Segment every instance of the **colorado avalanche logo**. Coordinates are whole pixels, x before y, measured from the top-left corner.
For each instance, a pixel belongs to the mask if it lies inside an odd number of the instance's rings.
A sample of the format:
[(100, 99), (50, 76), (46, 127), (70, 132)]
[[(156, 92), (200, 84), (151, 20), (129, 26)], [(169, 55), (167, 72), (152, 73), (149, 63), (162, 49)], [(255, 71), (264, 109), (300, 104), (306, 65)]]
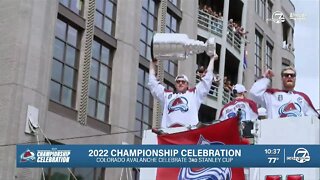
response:
[(297, 103), (288, 103), (283, 105), (279, 108), (278, 113), (279, 113), (279, 117), (298, 117), (302, 116), (301, 111), (301, 106)]
[(35, 161), (35, 155), (32, 151), (28, 150), (27, 150), (21, 154), (20, 157), (20, 162), (27, 162), (27, 161), (31, 162)]
[[(232, 175), (231, 168), (203, 168), (195, 170), (194, 170), (191, 168), (181, 168), (179, 173), (178, 180), (191, 180), (195, 179), (200, 180), (230, 180), (232, 179)], [(204, 145), (225, 145), (221, 142), (210, 142), (207, 140), (202, 136), (201, 135), (197, 144)]]
[(186, 98), (184, 97), (178, 97), (174, 99), (169, 102), (168, 109), (169, 113), (171, 113), (171, 112), (180, 110), (182, 112), (187, 112), (188, 110), (188, 102)]

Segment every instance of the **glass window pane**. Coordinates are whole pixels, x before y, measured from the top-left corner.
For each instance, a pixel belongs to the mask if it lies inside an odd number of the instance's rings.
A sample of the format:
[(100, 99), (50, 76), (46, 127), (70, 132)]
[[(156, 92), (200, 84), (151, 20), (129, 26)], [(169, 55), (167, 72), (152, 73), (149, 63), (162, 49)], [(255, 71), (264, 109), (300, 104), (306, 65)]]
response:
[(148, 9), (148, 0), (142, 0), (142, 4), (144, 8)]
[(136, 118), (142, 120), (142, 104), (138, 103), (136, 103)]
[(107, 66), (106, 66), (102, 64), (100, 66), (100, 76), (99, 80), (107, 84), (108, 76), (108, 70)]
[(69, 87), (72, 88), (74, 87), (73, 81), (74, 83), (74, 70), (71, 68), (67, 66), (65, 66), (64, 69), (63, 83)]
[(171, 75), (175, 75), (175, 64), (170, 61), (170, 67), (169, 72)]
[(143, 87), (140, 85), (138, 85), (137, 94), (137, 100), (141, 102), (143, 102)]
[(77, 41), (78, 31), (74, 28), (70, 26), (68, 26), (68, 33), (67, 42), (74, 46), (75, 47), (77, 47)]
[(63, 64), (58, 61), (57, 61), (53, 59), (51, 71), (52, 71), (51, 74), (51, 78), (59, 82), (61, 82), (62, 72), (62, 70)]
[(147, 35), (147, 30), (145, 26), (141, 26), (140, 35), (140, 39), (144, 41), (145, 42), (147, 42), (147, 37), (146, 33)]
[(68, 7), (68, 0), (60, 0), (59, 2), (65, 6)]
[(144, 56), (145, 57), (146, 56), (145, 51), (146, 53), (146, 44), (140, 41), (140, 44), (139, 49), (140, 55)]
[(79, 13), (81, 9), (81, 4), (80, 0), (71, 0), (70, 7), (71, 10), (77, 14), (79, 14)]
[(147, 14), (148, 14), (146, 10), (142, 9), (141, 18), (141, 22), (142, 24), (147, 25)]
[(153, 32), (148, 30), (148, 45), (151, 45), (151, 43), (153, 36)]
[(171, 23), (170, 24), (171, 20), (170, 22), (171, 17), (169, 13), (166, 13), (166, 26), (170, 27), (170, 25)]
[(93, 41), (92, 50), (92, 57), (98, 60), (100, 59), (100, 51), (101, 43), (100, 45), (97, 41)]
[(147, 53), (146, 51), (147, 55), (146, 57), (150, 62), (151, 58), (151, 50), (150, 46), (147, 46)]
[(106, 102), (106, 96), (107, 90), (107, 86), (106, 86), (101, 83), (99, 83), (99, 91), (98, 100), (104, 103)]
[(150, 129), (150, 125), (143, 123), (143, 130), (145, 130)]
[(100, 62), (99, 64), (99, 62), (93, 59), (92, 60), (90, 66), (91, 66), (90, 69), (90, 74), (93, 78), (98, 79), (99, 67)]
[(144, 104), (149, 105), (150, 99), (150, 92), (149, 91), (145, 89), (144, 94)]
[(94, 180), (94, 168), (76, 168), (74, 173), (78, 180)]
[(105, 0), (96, 0), (96, 9), (101, 10), (99, 11), (103, 12), (103, 1)]
[(105, 10), (105, 15), (106, 15), (112, 19), (113, 15), (112, 17), (113, 13), (113, 3), (108, 0), (106, 1)]
[(154, 0), (150, 0), (149, 3), (149, 12), (152, 12), (150, 13), (155, 14), (155, 4)]
[(149, 76), (149, 74), (146, 70), (145, 75), (145, 79), (144, 83), (145, 81), (144, 86), (147, 87), (148, 87), (148, 83), (149, 79), (148, 80)]
[(88, 115), (92, 117), (95, 117), (96, 101), (90, 98), (88, 98), (88, 109), (87, 107), (88, 111)]
[(95, 16), (95, 26), (100, 27), (98, 28), (102, 29), (103, 17), (104, 16), (100, 13), (96, 11)]
[(64, 86), (62, 88), (62, 104), (67, 105), (65, 106), (71, 107), (72, 105), (72, 90)]
[(54, 58), (55, 58), (61, 61), (63, 60), (64, 48), (65, 48), (64, 44), (65, 46), (64, 42), (61, 41), (57, 39), (55, 39), (54, 50), (54, 54), (53, 52)]
[(143, 121), (145, 122), (149, 122), (149, 108), (147, 106), (143, 106)]
[(171, 29), (176, 32), (177, 30), (177, 20), (173, 17), (172, 16)]
[(51, 171), (51, 175), (49, 179), (52, 180), (69, 180), (70, 176), (70, 174), (67, 168), (52, 168)]
[(97, 119), (102, 120), (100, 121), (104, 121), (105, 115), (105, 105), (101, 103), (98, 103), (97, 114)]
[(135, 124), (135, 132), (136, 130), (135, 135), (136, 135), (140, 137), (142, 136), (142, 125), (141, 121), (136, 121)]
[(153, 16), (149, 14), (148, 21), (148, 28), (153, 29), (154, 25), (154, 21)]
[(104, 179), (101, 174), (102, 174), (102, 169), (100, 168), (96, 168), (95, 171), (96, 177), (95, 175), (95, 180), (100, 180)]
[(66, 36), (66, 23), (62, 21), (59, 19), (57, 19), (55, 29), (55, 35), (60, 38), (60, 39), (65, 40)]
[(103, 31), (110, 35), (111, 35), (112, 31), (112, 21), (109, 19), (105, 17), (104, 20), (104, 24)]
[(95, 98), (97, 97), (97, 88), (98, 84), (97, 81), (91, 78), (90, 77), (89, 86), (89, 96)]
[(73, 67), (75, 66), (76, 58), (76, 49), (72, 47), (67, 45), (66, 53), (66, 57), (65, 62), (68, 64)]
[(144, 71), (140, 68), (139, 67), (138, 74), (138, 83), (142, 85), (144, 84)]
[(101, 56), (101, 62), (105, 63), (105, 64), (109, 65), (110, 50), (107, 48), (103, 46), (102, 45)]
[(50, 99), (51, 99), (58, 102), (60, 101), (60, 84), (53, 81), (51, 81), (50, 86)]

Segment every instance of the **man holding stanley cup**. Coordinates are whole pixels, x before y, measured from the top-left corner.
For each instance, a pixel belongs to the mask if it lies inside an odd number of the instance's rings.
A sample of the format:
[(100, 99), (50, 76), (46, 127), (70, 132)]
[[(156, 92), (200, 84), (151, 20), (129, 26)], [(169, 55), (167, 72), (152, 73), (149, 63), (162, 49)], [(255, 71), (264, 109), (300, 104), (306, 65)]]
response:
[[(160, 57), (160, 55), (158, 59), (155, 54), (157, 50), (153, 45), (153, 60), (150, 64), (149, 75), (149, 84), (150, 90), (154, 98), (158, 99), (163, 106), (164, 106), (162, 119), (161, 128), (165, 128), (183, 126), (193, 126), (198, 124), (198, 111), (201, 104), (207, 95), (210, 89), (214, 76), (213, 72), (214, 66), (214, 61), (218, 59), (218, 55), (216, 54), (215, 49), (214, 39), (208, 39), (207, 43), (202, 45), (198, 41), (194, 43), (189, 39), (181, 41), (182, 38), (178, 38), (180, 42), (174, 42), (174, 47), (177, 47), (177, 44), (181, 43), (184, 48), (186, 52), (191, 54), (195, 53), (199, 53), (199, 49), (204, 48), (210, 57), (210, 61), (208, 66), (206, 75), (202, 79), (195, 87), (191, 88), (189, 86), (189, 81), (187, 76), (182, 74), (177, 76), (175, 79), (175, 91), (167, 90), (165, 88), (156, 78), (156, 70), (155, 72), (156, 65)], [(157, 42), (164, 41), (166, 46), (169, 42), (164, 39), (168, 37), (164, 37)], [(170, 49), (171, 53), (173, 53), (172, 48), (167, 48), (165, 49)], [(168, 36), (173, 36), (172, 34), (168, 34)], [(166, 58), (169, 58), (168, 53)], [(163, 51), (160, 53), (164, 55)], [(196, 47), (196, 50), (192, 49)], [(155, 40), (153, 43), (156, 44)]]

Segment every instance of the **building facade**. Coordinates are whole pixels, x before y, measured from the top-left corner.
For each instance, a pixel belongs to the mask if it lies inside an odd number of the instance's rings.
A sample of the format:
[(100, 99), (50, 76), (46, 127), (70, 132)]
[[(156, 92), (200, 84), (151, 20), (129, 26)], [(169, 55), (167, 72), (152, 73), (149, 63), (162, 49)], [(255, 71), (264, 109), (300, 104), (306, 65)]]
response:
[[(137, 1), (125, 0), (25, 0), (1, 0), (0, 5), (0, 26), (1, 38), (0, 53), (0, 124), (2, 128), (0, 139), (0, 179), (48, 179), (52, 180), (73, 179), (126, 179), (122, 169), (116, 168), (107, 169), (101, 168), (54, 168), (38, 169), (16, 168), (15, 144), (119, 144), (123, 143), (140, 144), (143, 131), (157, 125), (153, 121), (154, 102), (147, 85), (149, 63), (151, 59), (151, 40), (154, 32), (185, 33), (191, 38), (204, 41), (210, 37), (215, 37), (219, 59), (215, 64), (215, 73), (221, 77), (220, 83), (213, 84), (206, 100), (200, 109), (199, 116), (202, 121), (209, 122), (217, 118), (219, 111), (223, 105), (232, 99), (229, 91), (225, 90), (223, 80), (226, 75), (231, 84), (244, 83), (248, 89), (256, 79), (261, 76), (265, 64), (279, 74), (282, 67), (294, 63), (293, 46), (293, 30), (294, 24), (289, 17), (294, 8), (290, 0), (273, 1), (269, 0), (244, 1), (238, 0), (187, 1), (173, 0), (141, 0)], [(175, 75), (182, 73), (188, 75), (192, 87), (196, 82), (196, 69), (201, 66), (207, 66), (210, 58), (203, 53), (183, 61), (163, 61), (163, 84), (169, 89), (173, 89)], [(35, 134), (26, 133), (27, 125), (31, 118), (29, 106), (37, 110), (36, 116), (39, 126)], [(286, 22), (278, 24), (266, 20), (277, 10), (283, 12)], [(230, 19), (250, 32), (244, 36), (237, 34), (230, 25)], [(139, 178), (139, 169), (130, 169), (134, 178)], [(204, 5), (210, 6), (217, 15), (204, 9)], [(272, 83), (276, 86), (280, 86), (279, 75)]]

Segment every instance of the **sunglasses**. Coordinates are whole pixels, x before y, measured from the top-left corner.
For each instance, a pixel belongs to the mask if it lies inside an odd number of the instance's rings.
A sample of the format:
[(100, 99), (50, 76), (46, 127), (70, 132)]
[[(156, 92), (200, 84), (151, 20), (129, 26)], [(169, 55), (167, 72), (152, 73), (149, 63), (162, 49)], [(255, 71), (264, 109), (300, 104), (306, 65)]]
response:
[(292, 73), (285, 73), (281, 76), (284, 77), (289, 77), (289, 76), (294, 78), (295, 76), (296, 78), (296, 74)]
[(179, 84), (181, 83), (184, 84), (187, 82), (182, 80), (177, 80), (176, 83)]

